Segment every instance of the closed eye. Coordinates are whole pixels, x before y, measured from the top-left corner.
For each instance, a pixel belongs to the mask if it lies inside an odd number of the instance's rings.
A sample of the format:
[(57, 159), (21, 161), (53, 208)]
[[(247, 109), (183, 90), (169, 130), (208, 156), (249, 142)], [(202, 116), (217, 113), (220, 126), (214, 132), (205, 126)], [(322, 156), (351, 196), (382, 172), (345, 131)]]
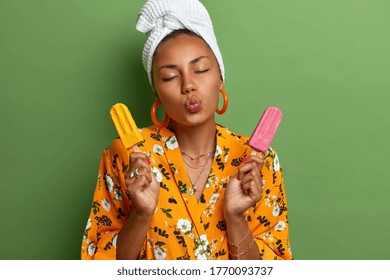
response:
[(174, 76), (172, 77), (162, 78), (162, 81), (167, 82), (172, 80), (176, 78), (178, 76)]
[(194, 72), (196, 73), (205, 73), (209, 71), (209, 69), (205, 69), (203, 70), (198, 70)]

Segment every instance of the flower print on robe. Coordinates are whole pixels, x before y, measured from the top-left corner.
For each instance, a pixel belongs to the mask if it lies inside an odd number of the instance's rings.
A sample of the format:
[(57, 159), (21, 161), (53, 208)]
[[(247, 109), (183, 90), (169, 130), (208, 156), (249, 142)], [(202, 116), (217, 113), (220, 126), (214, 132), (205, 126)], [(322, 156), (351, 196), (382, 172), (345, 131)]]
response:
[[(143, 245), (139, 253), (138, 259), (158, 259), (162, 260), (183, 259), (203, 260), (208, 259), (229, 259), (226, 226), (223, 213), (224, 190), (229, 179), (237, 173), (237, 169), (242, 163), (242, 159), (251, 154), (252, 150), (248, 145), (248, 137), (236, 134), (217, 124), (216, 129), (216, 148), (208, 179), (201, 198), (197, 202), (186, 172), (179, 145), (174, 132), (167, 128), (148, 127), (140, 130), (145, 140), (138, 148), (150, 158), (152, 171), (160, 186), (158, 203)], [(125, 150), (120, 140), (116, 139), (103, 153), (100, 163), (99, 172), (89, 217), (82, 240), (81, 259), (116, 259), (116, 237), (134, 208), (127, 194), (124, 176), (129, 166), (129, 155), (133, 150)], [(244, 213), (260, 252), (260, 259), (292, 259), (289, 237), (286, 197), (282, 175), (282, 167), (275, 151), (271, 147), (264, 156), (264, 164), (261, 171), (263, 183), (262, 199)]]

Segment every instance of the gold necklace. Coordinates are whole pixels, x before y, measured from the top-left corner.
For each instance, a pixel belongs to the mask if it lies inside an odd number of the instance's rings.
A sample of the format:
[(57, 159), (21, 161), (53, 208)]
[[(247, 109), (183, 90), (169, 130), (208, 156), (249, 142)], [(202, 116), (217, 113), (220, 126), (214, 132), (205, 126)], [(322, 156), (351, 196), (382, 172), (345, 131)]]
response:
[(182, 158), (184, 163), (190, 168), (193, 169), (198, 169), (205, 166), (206, 165), (208, 160), (206, 159), (205, 163), (202, 165), (196, 166), (192, 166), (187, 162), (183, 159), (185, 158)]
[(197, 189), (196, 184), (198, 181), (200, 177), (203, 172), (206, 165), (207, 165), (208, 159), (208, 157), (205, 163), (202, 167), (201, 172), (200, 170), (199, 174), (196, 179), (195, 182), (192, 182), (191, 178), (190, 177), (189, 175), (188, 177), (191, 183), (193, 191), (196, 192)]
[(194, 183), (192, 181), (189, 175), (188, 177), (191, 183), (193, 191), (196, 192), (197, 188), (196, 185), (206, 166), (208, 162), (208, 158), (212, 156), (215, 151), (215, 148), (213, 148), (213, 150), (205, 154), (202, 154), (196, 157), (193, 157), (187, 154), (187, 153), (183, 151), (180, 153), (184, 156), (186, 156), (192, 160), (192, 161), (197, 160), (203, 157), (207, 156), (207, 158), (204, 164), (196, 167), (194, 166), (192, 166), (184, 160), (184, 157), (182, 157), (182, 158), (184, 162), (189, 168), (193, 169), (197, 169), (201, 168), (201, 169)]
[(192, 161), (195, 160), (199, 159), (206, 156), (209, 157), (210, 157), (215, 150), (215, 148), (213, 148), (213, 150), (205, 154), (202, 154), (196, 157), (193, 157), (187, 154), (187, 153), (183, 151), (180, 153), (184, 156), (186, 156), (192, 160)]

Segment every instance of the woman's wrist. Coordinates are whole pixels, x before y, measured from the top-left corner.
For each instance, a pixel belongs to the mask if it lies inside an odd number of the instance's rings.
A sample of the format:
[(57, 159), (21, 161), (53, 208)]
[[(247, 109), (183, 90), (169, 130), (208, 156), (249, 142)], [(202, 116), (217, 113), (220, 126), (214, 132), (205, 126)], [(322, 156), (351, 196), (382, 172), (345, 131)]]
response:
[(233, 225), (243, 224), (244, 221), (246, 225), (244, 214), (234, 213), (230, 213), (227, 211), (224, 212), (225, 221), (227, 225)]
[(155, 211), (146, 211), (139, 209), (135, 209), (133, 213), (134, 218), (138, 221), (145, 221), (149, 222), (153, 216), (154, 212)]
[(225, 219), (227, 231), (227, 237), (229, 252), (229, 254), (232, 259), (258, 259), (259, 253), (255, 240), (246, 219), (244, 214), (230, 213), (225, 209)]
[(148, 214), (141, 211), (134, 210), (128, 218), (125, 224), (120, 231), (118, 235), (117, 246), (117, 259), (136, 259), (146, 237), (149, 226), (153, 215)]
[[(243, 214), (231, 213), (230, 213), (226, 211), (224, 213), (225, 223), (226, 221), (226, 227), (228, 228), (228, 232), (232, 233), (232, 231), (235, 231), (241, 229), (246, 229), (248, 226), (248, 224)], [(232, 237), (233, 237), (231, 234), (229, 235)]]
[(242, 212), (238, 211), (236, 210), (238, 209), (233, 209), (225, 206), (230, 204), (225, 202), (224, 213), (225, 220), (228, 221), (228, 220), (234, 222), (241, 221), (239, 220), (244, 219), (244, 216)]

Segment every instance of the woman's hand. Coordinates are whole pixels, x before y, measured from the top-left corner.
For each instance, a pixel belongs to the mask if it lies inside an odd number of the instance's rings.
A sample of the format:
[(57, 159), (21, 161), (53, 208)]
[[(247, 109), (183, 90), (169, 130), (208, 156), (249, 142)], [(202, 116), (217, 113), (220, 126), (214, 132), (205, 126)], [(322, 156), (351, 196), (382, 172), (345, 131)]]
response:
[(263, 164), (263, 159), (256, 155), (252, 155), (243, 160), (244, 165), (240, 166), (236, 175), (227, 184), (224, 197), (224, 205), (225, 215), (229, 215), (238, 216), (242, 215), (245, 211), (256, 203), (261, 200), (263, 187), (262, 184), (262, 179), (260, 174)]
[(159, 192), (159, 185), (149, 165), (150, 162), (147, 156), (143, 153), (136, 147), (134, 152), (130, 154), (130, 167), (129, 171), (125, 175), (125, 180), (128, 191), (131, 199), (134, 204), (136, 213), (143, 216), (151, 216), (155, 211), (157, 204)]

